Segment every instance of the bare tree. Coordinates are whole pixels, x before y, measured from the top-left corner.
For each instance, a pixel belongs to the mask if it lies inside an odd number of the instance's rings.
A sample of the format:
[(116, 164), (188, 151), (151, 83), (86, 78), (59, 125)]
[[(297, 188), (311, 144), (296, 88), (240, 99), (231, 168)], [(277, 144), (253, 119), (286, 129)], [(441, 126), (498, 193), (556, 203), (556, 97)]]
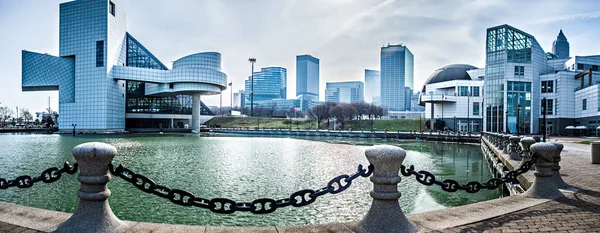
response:
[(10, 107), (4, 106), (5, 107), (0, 107), (0, 120), (2, 120), (4, 124), (2, 125), (6, 124), (6, 120), (9, 120), (12, 116), (14, 114), (12, 110), (12, 109), (8, 108)]
[(327, 105), (325, 104), (321, 104), (314, 106), (307, 111), (308, 116), (313, 119), (316, 119), (317, 121), (317, 127), (320, 128), (320, 122), (325, 119), (328, 119), (329, 117), (329, 109)]
[(22, 108), (21, 110), (20, 108), (22, 118), (24, 119), (26, 125), (31, 119), (32, 121), (33, 117), (31, 113), (30, 113), (28, 109)]
[(355, 107), (350, 104), (339, 104), (330, 109), (330, 116), (332, 116), (336, 118), (338, 122), (342, 125), (343, 128), (344, 124), (353, 119), (356, 114), (356, 110)]

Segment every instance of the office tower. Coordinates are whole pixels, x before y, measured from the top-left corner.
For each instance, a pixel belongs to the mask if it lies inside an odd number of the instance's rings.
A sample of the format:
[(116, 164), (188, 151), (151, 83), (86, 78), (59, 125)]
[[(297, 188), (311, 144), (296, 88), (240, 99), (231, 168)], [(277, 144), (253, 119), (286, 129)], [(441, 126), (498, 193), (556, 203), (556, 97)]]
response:
[(365, 97), (364, 95), (365, 102), (369, 103), (373, 103), (380, 98), (381, 83), (380, 80), (380, 71), (376, 70), (365, 69), (365, 78), (364, 76), (365, 82), (364, 80), (365, 88)]
[[(287, 89), (286, 85), (287, 75), (287, 69), (280, 67), (266, 67), (257, 72), (254, 72), (254, 101), (266, 100), (279, 99), (286, 99), (286, 93)], [(250, 76), (245, 82), (245, 93), (251, 94), (251, 86), (252, 82)], [(247, 97), (249, 102), (250, 97), (249, 95)]]
[(334, 102), (346, 103), (350, 103), (364, 101), (364, 86), (363, 82), (357, 81), (352, 81), (348, 82), (327, 82), (326, 84), (325, 97), (325, 101)]
[(298, 55), (296, 58), (296, 96), (303, 95), (302, 99), (306, 100), (319, 101), (319, 59), (314, 57), (310, 55)]
[(404, 111), (409, 110), (408, 102), (405, 98), (409, 97), (404, 87), (407, 87), (413, 90), (413, 86), (414, 56), (407, 47), (401, 44), (397, 45), (389, 45), (390, 44), (381, 48), (380, 68), (381, 80), (381, 87), (380, 91), (381, 97), (381, 105), (391, 111)]
[(570, 46), (568, 41), (562, 30), (561, 29), (556, 39), (553, 43), (552, 48), (552, 53), (558, 57), (556, 58), (563, 59), (569, 58), (569, 54)]

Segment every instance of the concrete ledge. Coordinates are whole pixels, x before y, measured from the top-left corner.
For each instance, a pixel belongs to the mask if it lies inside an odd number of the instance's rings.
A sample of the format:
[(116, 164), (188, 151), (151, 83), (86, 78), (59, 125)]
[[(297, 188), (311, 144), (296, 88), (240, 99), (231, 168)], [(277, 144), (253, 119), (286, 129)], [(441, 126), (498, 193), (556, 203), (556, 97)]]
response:
[[(493, 145), (484, 137), (481, 138), (481, 143), (483, 143), (488, 146), (497, 158), (510, 170), (514, 170), (518, 167), (521, 162), (522, 161), (512, 160), (508, 158), (508, 154), (502, 154), (502, 151), (497, 149), (494, 145)], [(533, 183), (534, 179), (535, 181), (535, 176), (534, 176), (532, 171), (529, 171), (517, 177), (517, 179), (521, 185), (524, 189), (529, 189)]]

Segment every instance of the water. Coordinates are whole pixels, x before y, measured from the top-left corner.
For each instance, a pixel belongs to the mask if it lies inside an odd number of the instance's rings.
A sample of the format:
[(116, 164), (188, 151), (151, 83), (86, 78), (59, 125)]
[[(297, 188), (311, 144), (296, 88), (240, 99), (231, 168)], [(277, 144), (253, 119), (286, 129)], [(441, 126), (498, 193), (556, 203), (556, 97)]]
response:
[[(20, 135), (0, 134), (0, 178), (13, 179), (20, 175), (37, 176), (48, 167), (61, 166), (64, 161), (75, 161), (71, 152), (73, 147), (82, 143), (96, 141), (108, 143), (117, 147), (119, 152), (114, 160), (114, 164), (121, 163), (138, 173), (148, 176), (160, 185), (188, 191), (199, 197), (208, 198), (223, 197), (245, 202), (264, 197), (278, 199), (287, 197), (293, 192), (307, 188), (316, 189), (325, 186), (330, 179), (341, 174), (354, 173), (358, 164), (369, 165), (363, 151), (371, 144), (390, 144), (402, 147), (408, 152), (404, 164), (414, 164), (417, 170), (429, 170), (441, 179), (452, 178), (462, 183), (469, 181), (485, 181), (491, 177), (488, 167), (478, 146), (435, 142), (419, 143), (384, 139), (306, 138), (311, 140), (271, 137), (263, 138), (226, 135), (199, 136), (174, 134), (148, 135), (71, 136), (67, 135)], [(266, 215), (256, 215), (248, 213), (237, 213), (229, 215), (216, 214), (204, 209), (174, 205), (169, 201), (143, 192), (116, 176), (108, 185), (112, 192), (109, 202), (114, 213), (121, 219), (125, 220), (179, 224), (223, 226), (252, 226), (297, 225), (353, 221), (361, 219), (368, 210), (371, 200), (369, 193), (373, 186), (367, 178), (358, 177), (349, 189), (339, 194), (322, 196), (309, 206), (300, 208), (286, 207)], [(499, 197), (500, 193), (495, 190), (485, 190), (473, 195), (464, 192), (446, 193), (438, 187), (426, 187), (416, 182), (413, 177), (404, 177), (399, 187), (401, 192), (400, 205), (405, 213), (416, 213), (488, 200)], [(0, 190), (0, 200), (23, 205), (72, 213), (77, 205), (76, 191), (79, 185), (74, 175), (65, 174), (61, 180), (51, 184), (38, 183), (28, 189), (11, 188), (7, 190)]]

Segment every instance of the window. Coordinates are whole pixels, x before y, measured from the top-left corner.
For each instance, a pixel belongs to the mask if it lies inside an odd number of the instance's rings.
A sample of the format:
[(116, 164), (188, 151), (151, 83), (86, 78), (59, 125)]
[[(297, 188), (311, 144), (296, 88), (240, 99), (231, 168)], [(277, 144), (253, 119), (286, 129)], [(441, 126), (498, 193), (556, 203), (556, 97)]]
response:
[(96, 41), (96, 67), (103, 67), (104, 65), (104, 41)]
[(175, 85), (173, 83), (169, 83), (169, 88), (172, 89), (173, 89), (173, 85)]
[(546, 110), (546, 115), (553, 115), (553, 99), (546, 99), (546, 106), (544, 106), (544, 102), (542, 98), (541, 107), (541, 112), (542, 116), (544, 114), (544, 110)]
[(587, 110), (587, 99), (583, 99), (582, 104), (582, 110)]
[(468, 94), (468, 86), (459, 86), (459, 96), (467, 96)]
[(479, 95), (479, 91), (480, 87), (476, 86), (472, 87), (471, 88), (471, 96), (478, 97)]
[(517, 76), (524, 76), (524, 66), (515, 66), (514, 69), (514, 75)]
[(552, 93), (553, 91), (553, 80), (548, 80), (550, 81), (542, 81), (541, 84), (541, 93)]
[(111, 0), (109, 3), (109, 9), (110, 15), (111, 13), (114, 17), (115, 15), (115, 5)]
[(479, 115), (479, 102), (473, 102), (473, 115), (477, 115), (475, 116)]
[(580, 63), (577, 63), (577, 69), (579, 70), (583, 70), (584, 68), (584, 64)]
[(599, 71), (599, 66), (597, 65), (592, 65), (592, 69), (591, 67), (592, 71)]

